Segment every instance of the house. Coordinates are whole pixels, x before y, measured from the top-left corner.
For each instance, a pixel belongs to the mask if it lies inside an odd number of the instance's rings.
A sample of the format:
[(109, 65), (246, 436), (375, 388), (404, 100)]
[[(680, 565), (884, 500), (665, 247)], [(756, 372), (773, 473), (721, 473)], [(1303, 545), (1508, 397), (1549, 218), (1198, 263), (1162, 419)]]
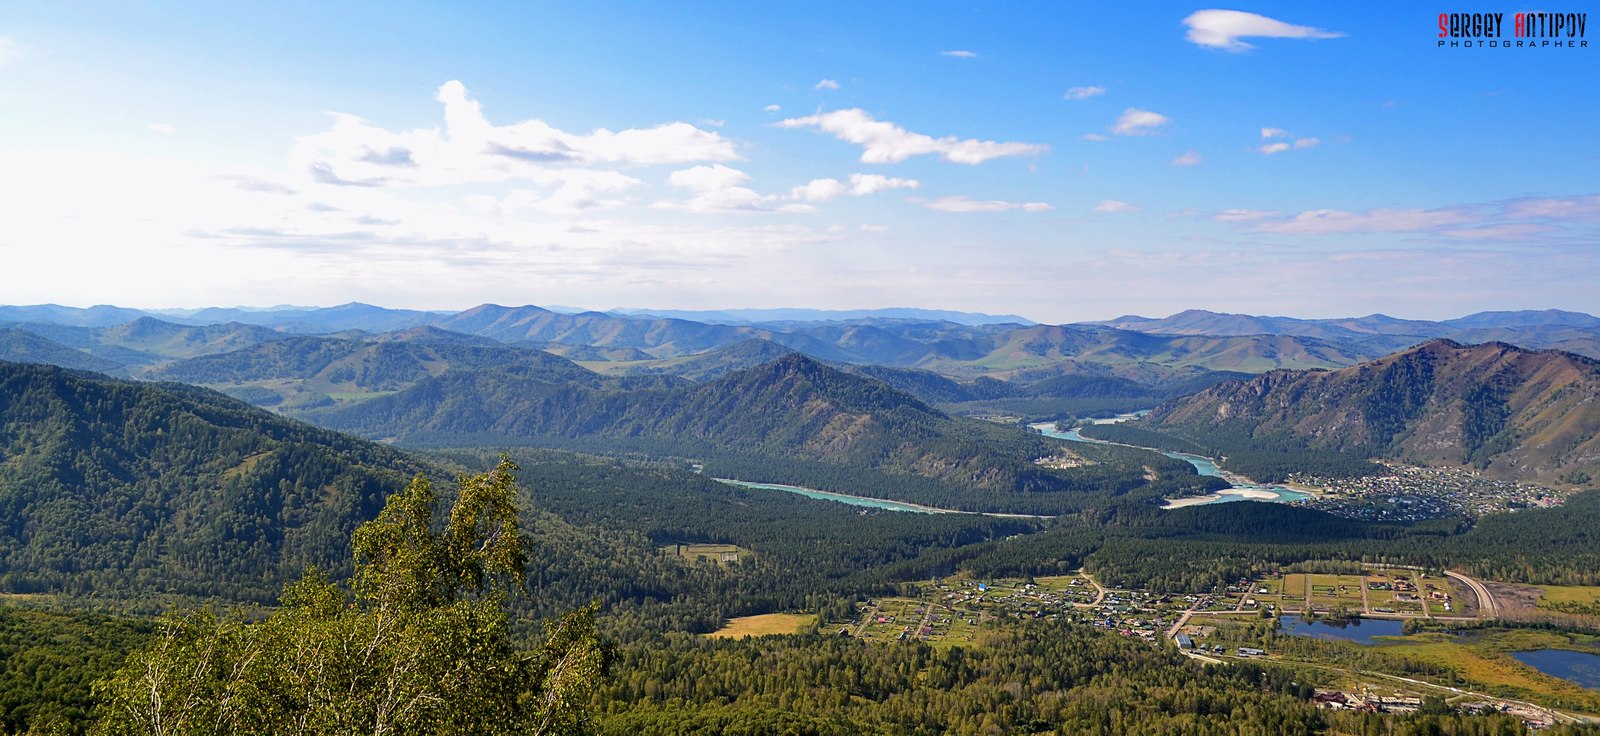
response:
[(1195, 645), (1191, 637), (1184, 633), (1179, 632), (1175, 637), (1175, 641), (1180, 649), (1189, 650), (1195, 648)]
[(1247, 657), (1262, 656), (1266, 654), (1264, 650), (1246, 647), (1240, 647), (1238, 650), (1239, 655)]

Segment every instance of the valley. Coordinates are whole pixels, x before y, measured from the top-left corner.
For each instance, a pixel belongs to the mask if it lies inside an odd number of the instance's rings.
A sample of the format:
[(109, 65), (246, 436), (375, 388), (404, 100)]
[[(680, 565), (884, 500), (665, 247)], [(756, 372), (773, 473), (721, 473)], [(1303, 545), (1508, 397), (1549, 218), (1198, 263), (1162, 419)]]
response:
[[(618, 669), (588, 697), (604, 732), (655, 720), (751, 718), (775, 728), (798, 719), (904, 725), (901, 700), (1007, 690), (979, 660), (1049, 678), (1039, 657), (1076, 658), (1087, 673), (1132, 660), (1142, 675), (1202, 676), (1207, 697), (1244, 698), (1272, 717), (1344, 724), (1321, 696), (1382, 692), (1384, 718), (1417, 718), (1415, 703), (1436, 696), (1459, 723), (1579, 724), (1600, 716), (1600, 701), (1508, 653), (1512, 644), (1587, 652), (1587, 631), (1600, 626), (1582, 586), (1600, 585), (1600, 558), (1588, 535), (1600, 509), (1584, 458), (1594, 363), (1578, 356), (1436, 342), (1368, 358), (1346, 335), (1295, 336), (1294, 350), (1275, 336), (1270, 361), (1239, 357), (1268, 341), (1160, 336), (1112, 328), (858, 318), (855, 323), (688, 324), (683, 318), (482, 308), (454, 315), (354, 307), (243, 316), (264, 324), (187, 325), (139, 314), (131, 322), (19, 323), (5, 334), (16, 362), (0, 363), (0, 506), (0, 584), (14, 656), (46, 656), (29, 639), (63, 637), (79, 664), (61, 666), (58, 691), (6, 680), (8, 729), (42, 722), (48, 712), (82, 724), (88, 685), (151, 635), (148, 615), (199, 605), (245, 606), (259, 618), (282, 610), (279, 593), (310, 565), (344, 581), (354, 572), (348, 538), (413, 476), (442, 480), (516, 462), (520, 524), (528, 531), (527, 594), (507, 600), (509, 630), (525, 640), (566, 613), (598, 600), (597, 630), (618, 647)], [(827, 674), (829, 691), (880, 695), (883, 706), (847, 698), (807, 713), (793, 699), (818, 685), (765, 673), (765, 685), (683, 678), (742, 656), (779, 657)], [(1305, 617), (1404, 621), (1407, 627), (1360, 644), (1304, 640)], [(83, 609), (110, 612), (117, 639), (81, 638)], [(1316, 423), (1328, 415), (1367, 423), (1337, 442)], [(1226, 683), (1240, 676), (1277, 683), (1249, 696)], [(1070, 702), (1036, 698), (1027, 704), (1069, 719)], [(1550, 625), (1575, 637), (1566, 644), (1528, 637)], [(1419, 451), (1467, 438), (1452, 455)], [(1141, 709), (1119, 689), (1116, 709)], [(1256, 406), (1292, 406), (1281, 418)]]

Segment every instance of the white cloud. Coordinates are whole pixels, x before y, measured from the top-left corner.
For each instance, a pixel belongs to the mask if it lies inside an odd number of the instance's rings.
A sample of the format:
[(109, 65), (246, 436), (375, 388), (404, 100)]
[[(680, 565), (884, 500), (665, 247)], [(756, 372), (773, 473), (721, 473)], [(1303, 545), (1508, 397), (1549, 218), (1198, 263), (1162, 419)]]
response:
[(513, 191), (496, 204), (502, 214), (513, 214), (525, 210), (561, 215), (569, 215), (619, 207), (627, 203), (623, 200), (604, 196), (620, 193), (644, 185), (643, 181), (617, 172), (576, 170), (550, 174), (544, 177), (533, 177), (536, 183), (553, 187), (552, 191), (521, 189)]
[(878, 233), (887, 232), (890, 228), (885, 225), (863, 224), (858, 228), (863, 232)]
[(837, 90), (840, 88), (840, 84), (834, 80), (825, 78), (817, 82), (813, 89), (820, 90)]
[(1110, 129), (1114, 134), (1124, 136), (1147, 135), (1154, 133), (1157, 129), (1170, 122), (1166, 116), (1153, 112), (1136, 108), (1127, 108)]
[(704, 192), (736, 186), (749, 181), (750, 176), (745, 172), (719, 164), (703, 165), (672, 172), (668, 178), (668, 183), (673, 186), (694, 191)]
[(1267, 140), (1277, 137), (1289, 136), (1289, 132), (1283, 129), (1271, 127), (1262, 127), (1260, 130), (1260, 139)]
[(1290, 150), (1290, 143), (1278, 142), (1261, 146), (1257, 149), (1264, 155), (1271, 155), (1284, 152)]
[(648, 128), (614, 131), (603, 128), (584, 134), (569, 133), (536, 118), (502, 126), (491, 124), (463, 84), (453, 80), (439, 87), (437, 98), (444, 107), (444, 129), (424, 128), (398, 132), (379, 127), (352, 115), (334, 113), (334, 124), (329, 130), (297, 140), (289, 155), (294, 167), (320, 182), (339, 185), (435, 186), (504, 181), (542, 176), (542, 172), (585, 166), (617, 166), (729, 161), (739, 158), (732, 142), (713, 132), (680, 121)]
[(948, 57), (970, 59), (979, 57), (977, 53), (967, 50), (950, 50), (946, 51), (941, 51), (940, 55)]
[(916, 189), (921, 186), (918, 180), (886, 176), (874, 174), (858, 174), (850, 174), (851, 194), (857, 196), (863, 196), (886, 190), (902, 188), (909, 189)]
[(1054, 210), (1054, 206), (1041, 202), (1016, 202), (997, 200), (976, 200), (964, 195), (942, 197), (931, 201), (911, 200), (927, 208), (939, 211), (957, 213), (996, 212), (1020, 210), (1026, 212), (1042, 212)]
[(1102, 213), (1121, 213), (1139, 211), (1139, 207), (1129, 203), (1112, 199), (1104, 199), (1094, 209), (1095, 212)]
[(806, 201), (826, 201), (846, 193), (849, 188), (842, 182), (836, 179), (828, 178), (821, 178), (813, 180), (807, 184), (795, 187), (790, 194), (790, 198)]
[(1086, 141), (1099, 142), (1109, 140), (1107, 136), (1096, 133), (1089, 133), (1082, 136), (1082, 139)]
[(165, 123), (158, 123), (147, 126), (148, 130), (158, 134), (170, 136), (176, 134), (176, 129), (174, 125)]
[(857, 174), (849, 175), (849, 184), (833, 178), (818, 178), (791, 190), (788, 198), (806, 201), (825, 201), (847, 194), (853, 196), (864, 196), (892, 189), (916, 189), (920, 187), (920, 182), (916, 180), (872, 174)]
[(1303, 149), (1313, 147), (1318, 145), (1321, 143), (1320, 139), (1313, 137), (1306, 137), (1295, 140), (1293, 146), (1296, 149)]
[(1201, 155), (1194, 151), (1190, 151), (1176, 157), (1169, 163), (1174, 166), (1183, 167), (1189, 167), (1196, 166), (1202, 163), (1203, 159)]
[(775, 104), (769, 104), (762, 108), (764, 112), (773, 113), (779, 112), (782, 109), (780, 105), (773, 103)]
[(1308, 26), (1295, 25), (1253, 13), (1231, 10), (1208, 9), (1195, 12), (1182, 21), (1188, 27), (1187, 40), (1201, 46), (1235, 52), (1241, 52), (1255, 47), (1238, 39), (1250, 37), (1304, 39), (1327, 39), (1344, 37), (1343, 33), (1328, 31)]
[(1065, 93), (1064, 98), (1070, 100), (1081, 100), (1096, 96), (1103, 95), (1106, 91), (1105, 87), (1097, 86), (1081, 86), (1069, 88)]
[(897, 163), (913, 156), (933, 154), (953, 163), (978, 164), (1001, 157), (1041, 154), (1049, 150), (1047, 145), (1029, 143), (984, 141), (975, 139), (960, 139), (950, 136), (936, 139), (929, 136), (908, 131), (892, 123), (876, 120), (863, 110), (852, 108), (779, 121), (776, 125), (782, 128), (812, 127), (831, 134), (837, 138), (864, 147), (860, 160), (865, 163)]

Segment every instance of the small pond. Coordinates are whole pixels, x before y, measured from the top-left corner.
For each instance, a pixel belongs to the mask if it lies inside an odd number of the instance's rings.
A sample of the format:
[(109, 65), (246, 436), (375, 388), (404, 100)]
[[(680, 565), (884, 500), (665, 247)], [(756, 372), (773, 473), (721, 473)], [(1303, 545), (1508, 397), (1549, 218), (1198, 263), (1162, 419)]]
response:
[(1384, 636), (1402, 636), (1403, 622), (1398, 620), (1357, 618), (1349, 621), (1308, 621), (1297, 615), (1283, 615), (1280, 620), (1281, 625), (1280, 632), (1286, 634), (1326, 640), (1348, 641), (1363, 645), (1370, 645), (1383, 643), (1373, 638)]

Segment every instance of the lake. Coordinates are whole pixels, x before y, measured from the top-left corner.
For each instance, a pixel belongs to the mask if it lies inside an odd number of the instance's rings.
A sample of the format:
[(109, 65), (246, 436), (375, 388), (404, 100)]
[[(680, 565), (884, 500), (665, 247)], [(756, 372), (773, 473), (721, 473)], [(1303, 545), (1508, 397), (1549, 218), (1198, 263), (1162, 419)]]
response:
[[(1242, 501), (1290, 502), (1308, 499), (1309, 494), (1282, 486), (1247, 483), (1235, 483), (1233, 488), (1227, 489), (1205, 496), (1169, 500), (1166, 509)], [(1201, 476), (1224, 477), (1222, 472), (1212, 459), (1196, 455), (1178, 452), (1158, 450), (1154, 448), (1142, 448), (1157, 452), (1169, 457), (1183, 460), (1194, 466)], [(1114, 444), (1082, 436), (1076, 428), (1063, 431), (1057, 430), (1054, 423), (1045, 422), (1028, 425), (1046, 436), (1067, 441), (1094, 444)], [(1135, 418), (1147, 412), (1123, 415), (1107, 420), (1095, 420), (1090, 423), (1099, 424), (1117, 423)]]
[(1372, 637), (1403, 635), (1403, 622), (1398, 620), (1376, 619), (1355, 619), (1349, 622), (1308, 621), (1297, 615), (1285, 615), (1280, 618), (1280, 632), (1285, 634), (1332, 641), (1348, 641), (1363, 645), (1370, 645), (1382, 643)]
[(1600, 653), (1553, 649), (1536, 650), (1510, 653), (1515, 659), (1536, 669), (1545, 674), (1566, 680), (1590, 689), (1600, 690)]

